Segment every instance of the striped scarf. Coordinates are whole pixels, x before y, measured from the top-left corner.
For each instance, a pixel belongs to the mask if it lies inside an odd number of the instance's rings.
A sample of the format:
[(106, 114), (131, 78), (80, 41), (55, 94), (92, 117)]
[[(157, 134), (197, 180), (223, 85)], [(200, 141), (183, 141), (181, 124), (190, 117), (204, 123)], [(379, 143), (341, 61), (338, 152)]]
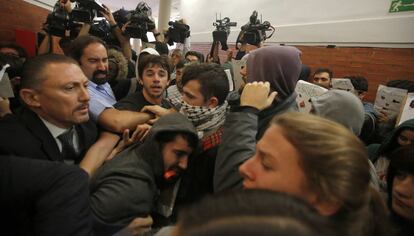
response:
[(222, 105), (211, 108), (200, 106), (194, 106), (190, 105), (183, 101), (182, 100), (182, 104), (180, 112), (184, 115), (192, 122), (196, 129), (198, 134), (199, 138), (203, 137), (205, 133), (223, 125), (225, 120), (226, 115), (229, 110), (229, 106), (226, 100)]

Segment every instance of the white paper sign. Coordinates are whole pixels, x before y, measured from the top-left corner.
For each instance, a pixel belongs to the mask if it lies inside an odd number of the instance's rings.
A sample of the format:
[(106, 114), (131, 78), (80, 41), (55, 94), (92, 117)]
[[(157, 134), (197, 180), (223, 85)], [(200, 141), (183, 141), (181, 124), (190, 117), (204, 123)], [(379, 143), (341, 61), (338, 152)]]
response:
[(227, 77), (229, 84), (229, 91), (234, 91), (234, 82), (232, 78), (230, 69), (226, 69), (224, 70), (227, 76)]
[(392, 119), (394, 118), (399, 114), (401, 106), (407, 93), (407, 90), (403, 89), (396, 88), (384, 86), (385, 85), (379, 85), (374, 105), (374, 107), (378, 112), (383, 111), (387, 113), (388, 117)]
[(336, 89), (343, 90), (350, 92), (356, 95), (358, 95), (350, 79), (344, 78), (333, 78), (332, 81), (332, 88)]
[(296, 85), (295, 90), (297, 94), (296, 102), (297, 102), (299, 109), (300, 112), (309, 113), (312, 107), (310, 100), (312, 97), (316, 97), (321, 95), (328, 91), (327, 89), (311, 83), (301, 80), (299, 80)]
[(237, 90), (241, 87), (244, 82), (240, 73), (241, 68), (245, 66), (246, 66), (246, 61), (236, 60), (233, 59), (231, 62), (232, 64), (234, 80), (234, 89)]
[(5, 71), (9, 66), (8, 64), (2, 67), (4, 68), (0, 71), (0, 97), (5, 98), (9, 98), (14, 97), (14, 94), (10, 80), (7, 73)]
[(404, 108), (403, 108), (399, 122), (397, 125), (398, 126), (405, 121), (409, 120), (410, 119), (414, 119), (414, 93), (408, 93), (405, 101)]

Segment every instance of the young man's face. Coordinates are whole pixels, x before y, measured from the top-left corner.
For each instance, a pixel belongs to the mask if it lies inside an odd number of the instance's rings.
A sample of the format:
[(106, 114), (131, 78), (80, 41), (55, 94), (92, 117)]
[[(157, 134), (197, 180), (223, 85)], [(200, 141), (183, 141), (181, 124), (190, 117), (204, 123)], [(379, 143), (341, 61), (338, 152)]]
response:
[(189, 62), (198, 62), (199, 60), (200, 59), (196, 56), (192, 55), (187, 55), (186, 58)]
[(399, 145), (402, 146), (413, 144), (414, 144), (414, 130), (406, 129), (405, 129), (400, 132), (400, 133), (397, 140)]
[(13, 48), (3, 47), (5, 48), (1, 48), (0, 50), (0, 54), (1, 53), (5, 55), (12, 56), (10, 57), (18, 58), (20, 57), (18, 51)]
[(188, 104), (192, 106), (208, 106), (208, 103), (206, 102), (204, 97), (201, 92), (201, 85), (198, 80), (189, 80), (183, 87), (183, 93), (182, 100)]
[(399, 215), (411, 221), (414, 221), (414, 175), (404, 172), (400, 172), (394, 177), (393, 181), (392, 202), (391, 206), (394, 211)]
[(164, 164), (164, 172), (170, 171), (174, 171), (177, 175), (187, 169), (188, 159), (193, 150), (189, 145), (188, 141), (181, 136), (182, 135), (177, 135), (174, 140), (165, 144), (163, 148), (162, 153)]
[(167, 70), (158, 65), (148, 65), (144, 70), (142, 74), (141, 82), (143, 86), (143, 89), (144, 97), (148, 100), (158, 99), (161, 98), (164, 92), (168, 85), (169, 79)]
[(329, 73), (325, 72), (320, 72), (322, 73), (315, 74), (313, 78), (313, 83), (325, 88), (328, 89), (331, 87), (331, 79), (329, 75)]
[(171, 56), (171, 61), (174, 67), (175, 66), (176, 66), (181, 59), (182, 61), (182, 55), (180, 51), (174, 51)]
[(100, 43), (92, 43), (85, 48), (82, 55), (80, 59), (80, 66), (86, 77), (93, 82), (97, 84), (105, 84), (108, 80), (108, 57), (106, 48)]
[(68, 128), (75, 124), (82, 123), (88, 121), (89, 117), (88, 109), (89, 95), (87, 88), (88, 80), (84, 75), (78, 65), (67, 63), (50, 63), (45, 69), (44, 77), (47, 78), (39, 84), (39, 88), (31, 89), (36, 96), (36, 112), (43, 118), (61, 128)]
[(182, 76), (184, 68), (184, 67), (180, 68), (176, 68), (176, 79), (177, 83), (181, 83)]
[[(247, 189), (263, 189), (291, 194), (308, 200), (307, 197), (312, 195), (307, 186), (307, 179), (300, 163), (301, 157), (295, 147), (283, 136), (282, 131), (283, 131), (278, 125), (271, 125), (266, 131), (261, 140), (256, 144), (256, 154), (239, 167), (240, 172), (243, 177), (243, 187)], [(275, 147), (275, 143), (277, 143), (277, 147)]]

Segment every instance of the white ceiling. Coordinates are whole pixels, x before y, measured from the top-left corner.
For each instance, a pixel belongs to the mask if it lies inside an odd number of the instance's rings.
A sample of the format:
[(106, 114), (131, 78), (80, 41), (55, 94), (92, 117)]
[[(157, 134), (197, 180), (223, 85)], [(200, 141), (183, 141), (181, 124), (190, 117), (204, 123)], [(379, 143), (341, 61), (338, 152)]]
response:
[[(99, 1), (107, 6), (113, 11), (115, 11), (123, 7), (127, 10), (132, 10), (136, 8), (137, 4), (142, 1), (136, 0), (99, 0)], [(171, 14), (170, 18), (173, 20), (179, 19), (180, 17), (180, 0), (171, 0)], [(158, 11), (160, 0), (146, 0), (143, 2), (145, 2), (151, 7), (152, 11), (152, 15), (154, 18), (158, 18)]]

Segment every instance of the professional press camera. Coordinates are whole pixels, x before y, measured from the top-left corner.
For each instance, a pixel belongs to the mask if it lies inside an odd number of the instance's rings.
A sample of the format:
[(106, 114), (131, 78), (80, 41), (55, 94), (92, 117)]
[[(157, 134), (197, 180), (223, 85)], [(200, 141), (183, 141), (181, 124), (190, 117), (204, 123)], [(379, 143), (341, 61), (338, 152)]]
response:
[(63, 7), (61, 7), (59, 2), (57, 2), (54, 7), (53, 11), (47, 16), (47, 18), (46, 22), (44, 26), (44, 30), (50, 34), (55, 36), (64, 37), (66, 31), (69, 27), (69, 15), (65, 10)]
[(225, 17), (222, 19), (217, 19), (217, 15), (216, 18), (216, 22), (213, 23), (213, 26), (216, 26), (216, 30), (212, 32), (213, 36), (213, 42), (220, 42), (221, 46), (222, 46), (222, 50), (227, 50), (228, 48), (227, 43), (227, 39), (230, 33), (230, 27), (234, 27), (237, 26), (237, 22), (231, 22), (229, 18), (230, 17)]
[(99, 13), (102, 11), (105, 11), (103, 4), (96, 0), (76, 0), (76, 5), (74, 9), (72, 10), (71, 15), (71, 20), (75, 22), (78, 22), (91, 23), (95, 17), (96, 16), (103, 16)]
[(129, 23), (126, 28), (124, 33), (130, 37), (133, 38), (140, 38), (140, 39), (145, 42), (149, 42), (148, 41), (146, 34), (148, 31), (152, 31), (155, 27), (155, 23), (152, 17), (152, 11), (150, 7), (144, 2), (139, 2), (135, 10), (130, 12), (127, 16), (127, 21), (128, 19)]
[(184, 43), (185, 39), (189, 37), (190, 35), (190, 29), (189, 25), (182, 23), (184, 22), (176, 21), (171, 21), (168, 23), (170, 27), (169, 28), (166, 35), (168, 38), (168, 44), (173, 46), (174, 42), (179, 43)]
[[(247, 43), (253, 45), (259, 46), (261, 42), (269, 38), (274, 34), (275, 30), (275, 28), (267, 21), (261, 22), (261, 20), (257, 19), (258, 14), (257, 11), (253, 11), (252, 16), (251, 14), (249, 22), (241, 27), (241, 31), (238, 36), (236, 43), (236, 47), (238, 50), (238, 44), (241, 43)], [(271, 35), (266, 35), (266, 31), (271, 31)]]
[(111, 37), (111, 28), (109, 23), (107, 20), (103, 19), (103, 20), (93, 22), (89, 31), (89, 34), (100, 38), (104, 40), (105, 41)]

